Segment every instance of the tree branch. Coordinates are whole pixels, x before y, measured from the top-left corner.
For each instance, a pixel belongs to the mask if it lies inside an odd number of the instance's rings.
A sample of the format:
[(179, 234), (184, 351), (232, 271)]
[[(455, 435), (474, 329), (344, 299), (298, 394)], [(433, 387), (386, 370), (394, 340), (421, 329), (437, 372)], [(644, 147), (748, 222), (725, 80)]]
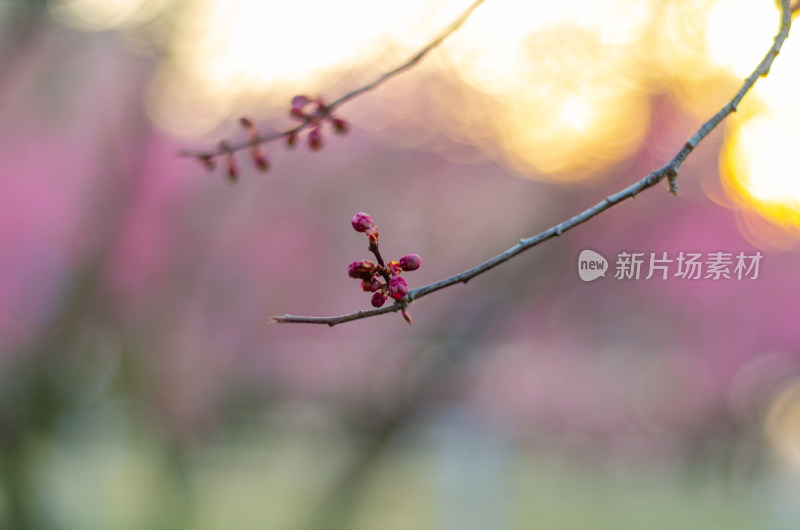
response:
[[(404, 63), (390, 71), (383, 74), (373, 81), (344, 95), (332, 102), (325, 105), (325, 114), (330, 115), (336, 108), (366, 92), (373, 90), (392, 78), (417, 64), (429, 53), (445, 41), (449, 36), (460, 28), (470, 16), (485, 0), (476, 0), (439, 35)], [(298, 133), (308, 125), (312, 120), (308, 119), (296, 126), (286, 130), (265, 135), (259, 135), (244, 141), (227, 143), (216, 149), (197, 150), (185, 149), (180, 151), (179, 155), (205, 159), (228, 154), (276, 140)]]
[(515, 246), (479, 265), (461, 273), (410, 291), (406, 297), (391, 306), (332, 317), (310, 317), (287, 315), (271, 317), (273, 322), (282, 323), (308, 323), (333, 325), (402, 310), (417, 299), (458, 283), (466, 283), (471, 279), (554, 237), (559, 236), (629, 198), (633, 198), (639, 193), (654, 186), (666, 178), (669, 183), (669, 192), (677, 194), (677, 173), (681, 165), (697, 146), (725, 118), (737, 109), (739, 103), (760, 77), (768, 75), (771, 67), (790, 31), (792, 11), (789, 0), (781, 0), (781, 17), (780, 28), (774, 39), (773, 44), (759, 64), (731, 100), (697, 130), (668, 163), (635, 183), (614, 194), (610, 195), (594, 206), (530, 238), (522, 239)]

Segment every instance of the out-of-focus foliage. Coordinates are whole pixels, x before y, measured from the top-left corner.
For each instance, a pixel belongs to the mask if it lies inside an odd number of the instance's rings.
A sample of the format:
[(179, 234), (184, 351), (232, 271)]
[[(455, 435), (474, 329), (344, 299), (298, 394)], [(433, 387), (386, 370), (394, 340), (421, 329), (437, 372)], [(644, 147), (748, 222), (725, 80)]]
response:
[[(415, 287), (461, 271), (591, 204), (662, 163), (737, 86), (738, 62), (715, 42), (755, 29), (751, 46), (765, 51), (778, 17), (770, 6), (739, 6), (729, 2), (577, 2), (578, 12), (533, 7), (530, 17), (516, 3), (488, 0), (463, 29), (418, 68), (342, 108), (353, 129), (318, 153), (269, 147), (274, 170), (264, 177), (249, 167), (236, 187), (175, 153), (201, 130), (210, 143), (229, 133), (240, 112), (268, 118), (266, 126), (283, 127), (290, 95), (316, 92), (332, 98), (396, 64), (448, 23), (464, 5), (411, 2), (383, 11), (368, 3), (326, 3), (297, 15), (283, 2), (129, 2), (0, 2), (0, 522), (8, 529), (437, 528), (781, 528), (797, 524), (800, 344), (793, 218), (794, 165), (781, 161), (790, 149), (752, 150), (774, 134), (782, 146), (792, 111), (793, 40), (725, 133), (712, 135), (683, 167), (677, 200), (655, 189), (463, 286), (453, 287), (412, 305), (412, 328), (396, 314), (330, 328), (267, 325), (272, 314), (337, 314), (364, 308), (365, 299), (345, 273), (347, 262), (370, 257), (348, 222), (355, 211), (372, 213), (387, 255), (419, 252), (425, 265), (409, 277)], [(621, 252), (763, 252), (758, 280), (615, 280), (612, 273), (588, 285), (577, 278), (576, 258), (587, 247), (611, 259)], [(754, 24), (728, 22), (733, 12)]]

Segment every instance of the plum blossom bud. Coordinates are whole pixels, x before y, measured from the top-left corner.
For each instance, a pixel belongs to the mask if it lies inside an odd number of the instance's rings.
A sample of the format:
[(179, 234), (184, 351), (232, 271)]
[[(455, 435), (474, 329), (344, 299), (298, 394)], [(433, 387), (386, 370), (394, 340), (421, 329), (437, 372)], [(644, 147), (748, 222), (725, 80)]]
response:
[(363, 279), (361, 283), (362, 290), (366, 292), (375, 292), (380, 288), (381, 284), (377, 277), (373, 277), (369, 279)]
[(307, 104), (311, 102), (310, 98), (304, 95), (297, 95), (292, 98), (291, 106), (294, 111), (296, 109), (301, 111)]
[(270, 169), (270, 164), (268, 158), (264, 154), (259, 151), (254, 151), (253, 155), (253, 159), (254, 163), (258, 169), (262, 172), (266, 172)]
[(240, 117), (240, 125), (247, 131), (248, 135), (252, 137), (258, 135), (258, 130), (254, 122), (250, 119), (246, 117)]
[(403, 270), (401, 266), (398, 261), (394, 260), (391, 260), (387, 265), (388, 268), (392, 275), (396, 275), (401, 273)]
[(322, 132), (320, 127), (316, 127), (312, 129), (308, 136), (308, 144), (311, 150), (316, 151), (321, 149), (323, 145), (323, 141)]
[(365, 260), (358, 260), (349, 264), (347, 268), (348, 276), (355, 279), (363, 279), (367, 280), (371, 278), (375, 267), (371, 261)]
[(416, 254), (411, 254), (402, 257), (399, 261), (400, 267), (405, 271), (413, 271), (419, 269), (421, 262), (420, 257)]
[(297, 132), (293, 130), (294, 131), (292, 131), (288, 133), (286, 141), (287, 147), (292, 148), (296, 145), (297, 141)]
[(206, 170), (213, 171), (216, 167), (216, 163), (211, 155), (201, 155), (196, 158), (202, 163)]
[(352, 217), (351, 222), (354, 229), (358, 232), (365, 232), (375, 227), (371, 216), (366, 213), (362, 212), (358, 212)]
[(335, 133), (342, 135), (346, 134), (349, 130), (349, 126), (348, 122), (343, 119), (339, 118), (334, 118), (332, 121), (333, 128)]
[(235, 182), (239, 177), (239, 170), (236, 161), (231, 152), (227, 152), (225, 156), (225, 164), (228, 176), (228, 178), (231, 182)]
[(403, 298), (407, 295), (409, 290), (406, 281), (400, 276), (393, 276), (389, 283), (389, 293), (392, 298), (399, 300)]
[(372, 305), (377, 308), (383, 306), (387, 299), (387, 297), (385, 293), (379, 291), (374, 293), (371, 300)]
[(270, 166), (269, 160), (262, 150), (259, 145), (253, 145), (251, 148), (251, 156), (256, 167), (262, 172), (266, 172), (269, 170)]

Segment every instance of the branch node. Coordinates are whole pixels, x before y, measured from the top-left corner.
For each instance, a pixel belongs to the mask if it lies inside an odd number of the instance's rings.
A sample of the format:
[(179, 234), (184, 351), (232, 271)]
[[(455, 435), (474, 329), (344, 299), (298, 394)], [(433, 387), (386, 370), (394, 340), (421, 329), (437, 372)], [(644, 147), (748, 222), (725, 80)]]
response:
[(673, 195), (673, 196), (677, 196), (678, 191), (677, 176), (677, 171), (671, 166), (666, 169), (665, 174), (668, 181), (669, 189), (669, 193)]

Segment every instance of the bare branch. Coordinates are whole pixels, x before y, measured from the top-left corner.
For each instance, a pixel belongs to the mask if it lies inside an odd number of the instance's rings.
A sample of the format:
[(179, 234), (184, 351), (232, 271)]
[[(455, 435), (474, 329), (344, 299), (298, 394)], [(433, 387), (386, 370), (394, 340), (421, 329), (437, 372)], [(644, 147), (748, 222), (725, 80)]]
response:
[[(438, 36), (405, 62), (392, 70), (383, 74), (373, 81), (344, 95), (331, 103), (325, 105), (325, 115), (329, 115), (338, 107), (364, 93), (376, 88), (397, 75), (419, 63), (426, 55), (445, 41), (449, 36), (460, 28), (470, 16), (476, 8), (480, 6), (485, 0), (476, 0)], [(227, 150), (219, 149), (195, 150), (186, 149), (179, 152), (180, 156), (186, 156), (207, 159), (221, 155), (231, 153), (276, 140), (298, 133), (308, 125), (312, 120), (308, 119), (296, 126), (286, 130), (265, 135), (259, 135), (244, 141), (227, 143)]]
[[(392, 305), (374, 309), (359, 311), (355, 313), (330, 317), (295, 316), (286, 314), (281, 316), (272, 316), (271, 323), (294, 323), (325, 324), (331, 326), (342, 323), (402, 310), (407, 306), (407, 303), (396, 303)], [(407, 298), (413, 293), (410, 292)]]
[(387, 72), (371, 83), (353, 91), (345, 95), (333, 102), (330, 106), (335, 107), (366, 92), (376, 88), (391, 78), (404, 71), (412, 67), (420, 61), (431, 51), (438, 46), (453, 33), (460, 28), (478, 6), (479, 6), (486, 0), (476, 0), (447, 28), (436, 38), (418, 52), (411, 58), (403, 64), (391, 71)]
[(732, 99), (697, 130), (668, 163), (635, 183), (614, 194), (610, 195), (594, 206), (565, 221), (529, 238), (522, 239), (515, 246), (479, 265), (461, 273), (410, 291), (406, 298), (391, 306), (374, 310), (370, 310), (334, 317), (305, 317), (289, 315), (273, 317), (273, 321), (283, 323), (311, 323), (333, 325), (405, 309), (407, 305), (422, 297), (458, 283), (466, 283), (473, 278), (509, 260), (519, 254), (567, 231), (589, 220), (612, 207), (659, 183), (666, 178), (669, 183), (669, 192), (676, 194), (678, 169), (697, 146), (702, 141), (730, 114), (736, 111), (739, 103), (759, 78), (767, 76), (771, 67), (790, 31), (792, 11), (789, 0), (781, 0), (781, 17), (780, 28), (774, 39), (773, 44), (759, 64)]

